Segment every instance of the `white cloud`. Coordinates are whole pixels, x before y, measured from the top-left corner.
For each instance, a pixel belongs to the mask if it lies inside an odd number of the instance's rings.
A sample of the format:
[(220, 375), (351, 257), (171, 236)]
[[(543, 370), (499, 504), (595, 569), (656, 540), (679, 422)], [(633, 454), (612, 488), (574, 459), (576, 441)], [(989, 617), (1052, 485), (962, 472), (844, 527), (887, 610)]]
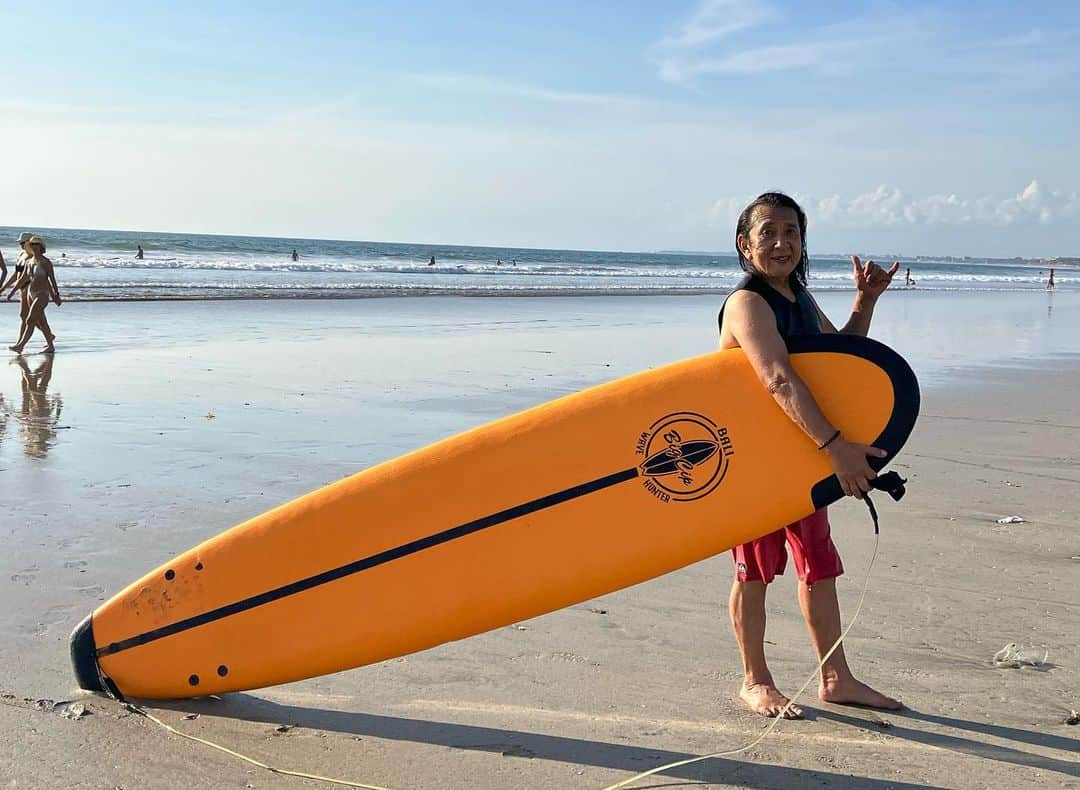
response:
[(704, 74), (754, 74), (828, 65), (833, 69), (842, 68), (848, 50), (853, 50), (853, 45), (847, 42), (794, 44), (739, 51), (721, 58), (670, 58), (661, 64), (661, 75), (666, 81), (685, 82)]
[(1047, 31), (1040, 28), (1033, 28), (1025, 33), (1007, 37), (991, 42), (992, 46), (1004, 48), (1035, 48), (1056, 47), (1073, 43), (1077, 37), (1077, 31), (1070, 29), (1062, 29), (1051, 31)]
[(1037, 180), (1033, 180), (1018, 194), (1006, 196), (998, 195), (964, 196), (953, 193), (939, 193), (920, 196), (906, 196), (900, 189), (883, 185), (871, 191), (849, 198), (833, 195), (821, 198), (801, 197), (808, 214), (818, 222), (844, 226), (978, 225), (1005, 226), (1036, 223), (1046, 225), (1057, 221), (1080, 219), (1080, 193), (1044, 189)]
[[(955, 193), (936, 193), (919, 196), (907, 195), (898, 188), (885, 185), (848, 198), (837, 194), (821, 197), (793, 192), (792, 196), (801, 204), (814, 228), (909, 228), (930, 226), (975, 227), (980, 226), (1006, 228), (1035, 227), (1080, 219), (1080, 193), (1046, 189), (1036, 180), (1032, 180), (1024, 189), (1013, 195), (962, 196)], [(720, 198), (708, 208), (704, 224), (714, 228), (733, 228), (740, 213), (753, 199), (753, 195)]]
[(714, 62), (699, 51), (703, 46), (716, 43), (737, 33), (777, 21), (783, 17), (776, 8), (760, 0), (701, 0), (694, 12), (671, 33), (658, 41), (653, 47), (653, 59), (658, 67), (661, 80), (677, 83), (686, 83), (707, 69), (706, 65)]
[(774, 7), (758, 0), (701, 0), (693, 14), (680, 25), (677, 31), (661, 40), (657, 46), (664, 48), (677, 49), (697, 47), (729, 36), (735, 33), (779, 19), (781, 15)]
[(414, 84), (447, 92), (509, 97), (569, 106), (584, 106), (607, 110), (620, 109), (636, 109), (650, 104), (647, 100), (629, 95), (604, 93), (558, 90), (477, 75), (456, 73), (424, 73), (405, 74), (405, 79)]
[(752, 46), (743, 46), (744, 39), (730, 34), (783, 20), (780, 14), (771, 7), (751, 2), (741, 3), (730, 0), (703, 3), (678, 34), (663, 38), (653, 46), (651, 54), (661, 79), (670, 82), (686, 84), (705, 74), (753, 74), (809, 68), (824, 74), (846, 73), (854, 67), (865, 70), (887, 63), (889, 53), (904, 51), (907, 58), (916, 57), (915, 45), (926, 36), (925, 21), (921, 12), (901, 13), (889, 10), (818, 27), (778, 28), (770, 33), (768, 45), (760, 46), (761, 35), (754, 33)]

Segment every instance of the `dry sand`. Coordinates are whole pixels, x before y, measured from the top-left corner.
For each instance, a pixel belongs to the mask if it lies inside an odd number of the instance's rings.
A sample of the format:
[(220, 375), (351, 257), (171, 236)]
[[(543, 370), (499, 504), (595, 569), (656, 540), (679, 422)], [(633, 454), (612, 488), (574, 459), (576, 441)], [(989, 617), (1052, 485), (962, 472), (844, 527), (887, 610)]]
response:
[[(84, 614), (150, 566), (247, 516), (375, 461), (484, 420), (664, 359), (648, 321), (626, 319), (615, 336), (599, 327), (588, 344), (554, 318), (469, 328), (470, 307), (445, 307), (418, 331), (386, 325), (359, 338), (342, 321), (295, 337), (286, 319), (269, 320), (259, 306), (230, 308), (227, 339), (136, 343), (117, 329), (117, 349), (58, 355), (44, 393), (34, 375), (43, 358), (30, 356), (28, 382), (17, 364), (0, 369), (0, 477), (3, 493), (0, 630), (0, 788), (282, 788), (330, 786), (271, 774), (174, 736), (112, 702), (76, 691), (66, 655), (69, 630)], [(809, 720), (783, 723), (762, 744), (740, 758), (713, 760), (651, 778), (636, 786), (895, 788), (1080, 787), (1080, 728), (1063, 724), (1071, 709), (1080, 708), (1080, 454), (1080, 363), (1073, 357), (1052, 363), (947, 370), (951, 385), (928, 390), (916, 434), (894, 467), (910, 479), (909, 496), (897, 505), (878, 495), (883, 536), (866, 606), (846, 645), (859, 676), (905, 701), (905, 712), (880, 714), (804, 700)], [(741, 745), (765, 725), (737, 704), (738, 656), (724, 609), (733, 570), (726, 555), (618, 593), (511, 627), (376, 666), (247, 694), (150, 707), (166, 722), (274, 765), (393, 788), (598, 788), (664, 762)], [(815, 666), (790, 577), (778, 580), (770, 596), (769, 657), (780, 687), (793, 692)], [(864, 506), (848, 501), (832, 508), (834, 530), (849, 573), (838, 583), (843, 610), (854, 610), (874, 541)], [(990, 660), (1009, 641), (1050, 653), (1042, 668), (997, 669)], [(1000, 526), (996, 520), (1013, 514), (1026, 523)], [(651, 299), (654, 315), (672, 307)]]

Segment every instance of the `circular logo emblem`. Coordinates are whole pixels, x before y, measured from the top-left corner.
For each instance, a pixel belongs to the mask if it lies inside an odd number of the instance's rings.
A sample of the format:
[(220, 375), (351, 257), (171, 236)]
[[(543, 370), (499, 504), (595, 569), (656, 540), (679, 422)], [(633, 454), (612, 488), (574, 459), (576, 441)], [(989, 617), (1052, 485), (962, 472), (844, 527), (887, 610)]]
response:
[(645, 457), (639, 467), (645, 488), (662, 501), (689, 501), (698, 499), (710, 493), (722, 482), (734, 453), (733, 446), (727, 430), (703, 415), (690, 412), (679, 412), (664, 416), (639, 436), (636, 453)]

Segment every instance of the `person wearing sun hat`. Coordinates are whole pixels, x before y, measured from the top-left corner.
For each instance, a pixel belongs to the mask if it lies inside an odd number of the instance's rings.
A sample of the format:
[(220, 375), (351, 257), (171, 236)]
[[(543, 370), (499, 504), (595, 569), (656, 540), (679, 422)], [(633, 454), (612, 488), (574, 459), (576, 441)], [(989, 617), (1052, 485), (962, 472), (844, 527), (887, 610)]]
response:
[[(32, 257), (26, 245), (33, 233), (23, 231), (19, 236), (17, 240), (20, 250), (15, 263), (13, 273), (9, 281), (6, 277), (6, 268), (3, 264), (3, 258), (0, 254), (0, 270), (2, 274), (0, 278), (0, 294), (4, 290), (15, 285), (21, 278), (28, 260)], [(25, 322), (29, 309), (29, 300), (24, 287), (20, 291), (20, 319), (18, 337), (25, 331)]]
[[(17, 241), (20, 248), (20, 252), (16, 258), (15, 273), (12, 277), (12, 283), (21, 272), (28, 254), (26, 253), (25, 246), (26, 242), (30, 239), (33, 234), (24, 231), (20, 235)], [(0, 292), (10, 284), (7, 279), (7, 267), (1, 251), (0, 251)]]
[(22, 288), (26, 291), (30, 303), (24, 326), (16, 343), (8, 348), (20, 354), (36, 328), (40, 330), (46, 339), (46, 346), (42, 353), (53, 353), (55, 336), (51, 329), (45, 316), (45, 309), (50, 299), (60, 306), (61, 299), (56, 281), (52, 262), (44, 255), (46, 248), (44, 240), (34, 234), (25, 242), (24, 249), (31, 255), (26, 262), (25, 268), (8, 297), (9, 300), (16, 289)]

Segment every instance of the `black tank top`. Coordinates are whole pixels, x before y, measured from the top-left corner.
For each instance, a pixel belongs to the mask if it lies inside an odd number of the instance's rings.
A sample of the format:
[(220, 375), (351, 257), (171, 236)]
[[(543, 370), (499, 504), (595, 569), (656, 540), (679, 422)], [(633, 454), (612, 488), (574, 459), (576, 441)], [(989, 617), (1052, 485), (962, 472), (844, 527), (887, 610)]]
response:
[[(732, 293), (742, 290), (748, 290), (763, 297), (775, 315), (778, 331), (783, 338), (821, 333), (823, 329), (819, 314), (815, 304), (806, 288), (793, 282), (791, 286), (796, 298), (794, 302), (790, 301), (761, 278), (748, 274), (736, 287)], [(726, 298), (718, 317), (718, 326), (722, 329), (723, 315)]]

